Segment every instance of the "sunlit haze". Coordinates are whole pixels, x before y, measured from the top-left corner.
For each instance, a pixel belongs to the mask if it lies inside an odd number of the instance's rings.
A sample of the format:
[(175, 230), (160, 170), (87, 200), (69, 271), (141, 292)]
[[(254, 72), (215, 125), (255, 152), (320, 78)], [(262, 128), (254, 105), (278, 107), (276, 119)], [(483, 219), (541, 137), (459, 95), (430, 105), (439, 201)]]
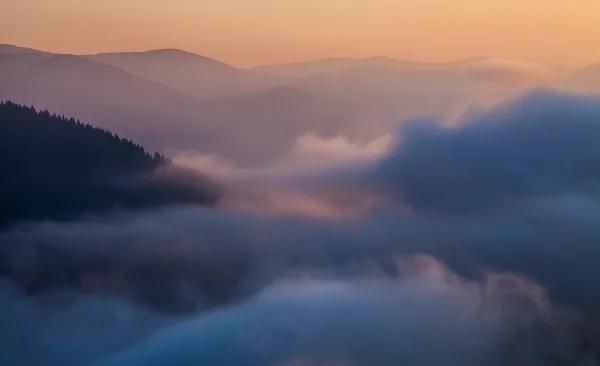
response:
[(70, 0), (2, 0), (0, 4), (0, 42), (64, 53), (90, 53), (168, 48), (180, 48), (243, 67), (261, 64), (295, 61), (331, 57), (357, 57), (384, 56), (401, 59), (425, 61), (446, 61), (479, 56), (524, 58), (574, 66), (583, 66), (600, 60), (600, 2), (596, 0), (425, 0), (419, 1), (393, 0), (222, 0), (218, 1), (174, 0), (114, 0), (92, 1)]

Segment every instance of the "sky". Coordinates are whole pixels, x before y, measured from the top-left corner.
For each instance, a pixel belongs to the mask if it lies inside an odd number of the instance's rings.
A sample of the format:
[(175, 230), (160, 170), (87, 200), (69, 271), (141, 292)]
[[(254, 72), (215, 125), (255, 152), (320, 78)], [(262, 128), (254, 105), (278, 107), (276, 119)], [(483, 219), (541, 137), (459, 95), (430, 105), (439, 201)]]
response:
[(583, 66), (600, 61), (600, 0), (299, 0), (0, 0), (0, 42), (64, 53), (92, 53), (116, 51), (137, 51), (161, 48), (180, 48), (224, 61), (240, 67), (332, 57), (360, 57), (383, 56), (401, 59), (427, 61), (446, 61), (472, 57), (517, 57), (572, 66)]

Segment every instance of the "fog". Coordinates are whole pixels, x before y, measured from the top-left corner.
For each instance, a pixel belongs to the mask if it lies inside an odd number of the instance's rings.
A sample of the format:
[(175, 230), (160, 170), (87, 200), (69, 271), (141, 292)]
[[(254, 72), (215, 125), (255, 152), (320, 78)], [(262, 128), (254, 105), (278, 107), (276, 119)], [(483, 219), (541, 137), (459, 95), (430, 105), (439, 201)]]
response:
[(465, 211), (472, 209), (480, 211), (487, 206), (495, 208), (518, 203), (523, 199), (543, 198), (564, 195), (582, 195), (597, 198), (600, 173), (598, 162), (600, 155), (600, 148), (594, 139), (600, 132), (600, 105), (597, 97), (572, 95), (556, 91), (539, 89), (485, 112), (466, 117), (458, 127), (447, 129), (434, 120), (419, 119), (405, 124), (402, 130), (402, 141), (391, 155), (383, 161), (382, 174), (386, 176), (392, 189), (399, 188), (399, 192), (416, 210)]
[[(600, 291), (596, 283), (600, 280), (600, 148), (595, 140), (600, 134), (600, 100), (595, 96), (539, 88), (489, 109), (468, 112), (450, 127), (443, 118), (414, 119), (401, 123), (389, 148), (384, 137), (359, 146), (341, 138), (321, 139), (306, 134), (297, 144), (303, 152), (287, 158), (291, 165), (276, 163), (252, 170), (212, 156), (218, 164), (199, 163), (192, 152), (187, 164), (218, 178), (224, 189), (217, 208), (170, 207), (149, 211), (123, 211), (66, 222), (22, 222), (0, 233), (0, 324), (0, 363), (10, 365), (237, 365), (396, 365), (400, 364), (513, 365), (597, 365), (600, 352)], [(291, 162), (304, 154), (325, 162), (312, 168)]]
[[(399, 363), (456, 364), (466, 365), (493, 364), (531, 364), (544, 361), (537, 351), (554, 353), (548, 357), (562, 358), (563, 362), (584, 363), (570, 343), (570, 335), (553, 330), (555, 319), (547, 318), (549, 309), (535, 286), (509, 276), (502, 278), (491, 277), (483, 284), (465, 282), (449, 273), (431, 258), (418, 258), (415, 263), (416, 273), (407, 273), (406, 279), (398, 280), (375, 278), (356, 280), (301, 280), (275, 285), (244, 304), (188, 321), (159, 333), (137, 347), (101, 361), (95, 365), (129, 365), (133, 364), (160, 365), (167, 363), (185, 365), (204, 363), (219, 365), (243, 364), (252, 365), (283, 365), (290, 364), (391, 365)], [(512, 345), (510, 337), (524, 335), (524, 341)]]
[[(194, 365), (200, 363), (220, 365), (242, 364), (257, 365), (389, 365), (405, 362), (472, 365), (495, 364), (593, 364), (593, 360), (580, 354), (578, 341), (581, 335), (568, 313), (549, 304), (542, 289), (522, 277), (508, 274), (489, 274), (480, 283), (464, 280), (430, 257), (419, 256), (395, 262), (401, 277), (393, 279), (383, 275), (370, 266), (352, 269), (353, 276), (336, 278), (330, 275), (303, 273), (271, 285), (247, 301), (199, 316), (175, 318), (148, 313), (120, 302), (87, 296), (76, 298), (62, 292), (34, 308), (6, 289), (4, 312), (13, 312), (3, 337), (11, 340), (20, 337), (2, 356), (7, 364), (40, 365), (40, 359), (47, 360), (47, 364), (76, 365), (92, 360), (91, 365)], [(112, 351), (118, 351), (107, 357), (99, 356)]]

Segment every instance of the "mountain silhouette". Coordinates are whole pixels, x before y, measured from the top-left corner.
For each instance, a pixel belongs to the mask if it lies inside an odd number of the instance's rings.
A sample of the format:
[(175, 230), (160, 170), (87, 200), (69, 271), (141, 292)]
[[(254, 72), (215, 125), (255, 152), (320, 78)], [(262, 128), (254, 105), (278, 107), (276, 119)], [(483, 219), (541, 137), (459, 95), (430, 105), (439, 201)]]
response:
[[(22, 96), (28, 98), (37, 94), (45, 98), (52, 94), (55, 99), (68, 98), (78, 102), (87, 103), (92, 99), (97, 103), (102, 103), (116, 106), (121, 105), (134, 106), (146, 103), (159, 103), (163, 104), (187, 98), (184, 94), (175, 91), (165, 86), (142, 79), (128, 73), (118, 68), (79, 56), (71, 55), (51, 55), (20, 69), (13, 73), (4, 77), (2, 90), (12, 93), (12, 99)], [(33, 99), (33, 104), (37, 106), (43, 102)], [(23, 55), (13, 55), (12, 58), (19, 58)], [(11, 57), (4, 55), (7, 59)]]
[(286, 79), (267, 75), (258, 74), (248, 70), (239, 69), (219, 61), (185, 51), (173, 49), (164, 49), (142, 52), (114, 53), (106, 53), (88, 56), (88, 58), (117, 67), (142, 78), (163, 84), (181, 92), (197, 97), (203, 98), (224, 96), (265, 90), (282, 84)]
[(0, 189), (0, 225), (22, 220), (32, 220), (45, 219), (58, 220), (75, 218), (84, 214), (116, 209), (141, 208), (170, 204), (213, 204), (217, 197), (217, 189), (206, 179), (177, 169), (171, 165), (168, 159), (158, 154), (150, 155), (141, 147), (108, 131), (87, 125), (73, 119), (55, 115), (11, 102), (0, 102), (0, 171), (3, 181)]
[[(277, 87), (254, 93), (239, 93), (234, 96), (205, 99), (196, 98), (159, 83), (142, 78), (117, 67), (81, 56), (69, 55), (51, 55), (38, 60), (23, 60), (21, 55), (4, 54), (0, 58), (11, 62), (0, 63), (0, 100), (8, 100), (75, 117), (97, 126), (134, 139), (148, 148), (162, 152), (182, 150), (192, 150), (204, 153), (215, 153), (244, 164), (259, 164), (275, 154), (282, 154), (291, 149), (296, 138), (305, 133), (333, 133), (334, 128), (340, 129), (357, 117), (346, 104), (293, 88)], [(1, 72), (3, 64), (17, 71)], [(20, 61), (26, 61), (27, 65), (21, 65)]]
[(336, 73), (355, 68), (365, 66), (376, 66), (403, 69), (404, 68), (416, 69), (431, 68), (436, 67), (437, 64), (414, 61), (407, 61), (399, 60), (378, 56), (379, 57), (359, 58), (330, 58), (300, 62), (266, 65), (253, 68), (255, 72), (272, 75), (277, 75), (297, 78), (301, 78), (319, 74), (329, 74)]
[[(290, 86), (273, 88), (262, 92), (206, 101), (202, 102), (202, 124), (211, 127), (205, 129), (206, 133), (202, 138), (202, 146), (209, 147), (210, 151), (229, 158), (243, 165), (249, 166), (273, 160), (290, 150), (299, 136), (312, 132), (323, 138), (334, 138), (342, 131), (359, 122), (361, 117), (360, 111), (347, 102), (321, 96)], [(183, 135), (180, 141), (185, 141)]]
[(54, 56), (54, 54), (33, 51), (31, 52), (18, 52), (18, 47), (17, 50), (0, 46), (0, 79), (2, 79), (18, 72), (23, 69), (28, 67), (46, 58)]
[(265, 66), (250, 70), (240, 69), (213, 59), (177, 49), (162, 49), (142, 52), (108, 53), (84, 56), (37, 53), (0, 53), (0, 100), (10, 100), (82, 119), (92, 124), (132, 138), (152, 150), (173, 154), (183, 151), (216, 154), (238, 165), (253, 166), (264, 164), (288, 153), (300, 136), (313, 133), (322, 138), (344, 137), (354, 142), (364, 142), (381, 137), (402, 120), (424, 114), (453, 118), (472, 106), (490, 105), (539, 85), (560, 85), (563, 79), (570, 79), (571, 70), (529, 60), (480, 57), (450, 62), (432, 63), (397, 60), (385, 57), (328, 59), (291, 64)]
[(426, 62), (401, 60), (378, 56), (366, 58), (330, 58), (301, 62), (266, 65), (253, 68), (255, 72), (271, 75), (277, 75), (298, 78), (308, 77), (313, 75), (332, 74), (338, 73), (356, 68), (367, 67), (377, 67), (408, 71), (463, 71), (486, 70), (506, 73), (510, 72), (517, 73), (528, 73), (534, 75), (561, 71), (558, 67), (528, 60), (479, 57), (447, 62)]
[[(489, 105), (514, 96), (528, 89), (542, 85), (561, 85), (568, 77), (568, 70), (544, 64), (524, 60), (508, 59), (476, 58), (444, 63), (420, 63), (399, 61), (383, 58), (358, 59), (330, 60), (334, 66), (344, 66), (340, 71), (315, 73), (295, 80), (292, 85), (318, 96), (344, 101), (359, 109), (370, 123), (361, 125), (356, 131), (355, 136), (368, 136), (376, 138), (393, 128), (400, 121), (419, 115), (439, 116), (451, 118), (462, 113), (473, 105)], [(319, 66), (313, 63), (312, 67)]]
[[(0, 73), (0, 100), (8, 100), (45, 109), (84, 120), (96, 126), (108, 129), (119, 134), (128, 136), (145, 145), (153, 142), (154, 128), (168, 128), (180, 124), (188, 109), (193, 108), (197, 101), (193, 98), (162, 85), (138, 77), (116, 67), (108, 65), (79, 56), (69, 55), (52, 55), (36, 62), (30, 63), (14, 72)], [(149, 146), (156, 151), (156, 146)], [(23, 55), (11, 55), (19, 57)]]
[(0, 53), (22, 54), (43, 53), (45, 52), (34, 49), (7, 44), (0, 44)]

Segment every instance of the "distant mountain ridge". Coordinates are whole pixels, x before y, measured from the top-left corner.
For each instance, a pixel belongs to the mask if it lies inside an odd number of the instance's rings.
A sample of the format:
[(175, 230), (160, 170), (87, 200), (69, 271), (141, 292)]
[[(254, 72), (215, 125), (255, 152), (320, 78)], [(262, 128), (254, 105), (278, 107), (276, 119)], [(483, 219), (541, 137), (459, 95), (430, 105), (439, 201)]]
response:
[[(345, 107), (341, 108), (338, 102), (291, 87), (281, 89), (277, 87), (246, 93), (239, 92), (231, 96), (200, 99), (160, 83), (140, 77), (118, 67), (82, 56), (49, 54), (37, 60), (23, 59), (24, 55), (0, 55), (0, 99), (9, 100), (79, 118), (95, 125), (135, 139), (149, 148), (163, 152), (175, 150), (197, 151), (220, 154), (226, 158), (239, 159), (245, 164), (254, 164), (267, 158), (268, 154), (280, 154), (289, 150), (298, 134), (323, 131), (332, 131), (332, 126), (342, 126), (353, 117)], [(3, 66), (11, 69), (6, 72), (2, 71)], [(190, 58), (188, 54), (182, 54), (183, 58)]]
[(121, 57), (159, 57), (161, 56), (176, 57), (180, 59), (186, 59), (196, 61), (200, 61), (208, 63), (218, 67), (230, 68), (234, 68), (234, 67), (223, 62), (207, 57), (180, 49), (154, 49), (156, 50), (151, 50), (136, 52), (112, 52), (83, 55), (83, 56), (94, 59), (106, 59), (109, 63), (112, 58)]
[[(451, 61), (429, 62), (416, 60), (412, 61), (392, 58), (384, 56), (375, 56), (362, 58), (346, 57), (335, 57), (295, 62), (267, 64), (248, 68), (238, 68), (224, 62), (188, 51), (174, 48), (164, 48), (141, 51), (105, 52), (90, 54), (77, 54), (77, 56), (83, 56), (96, 59), (105, 59), (108, 63), (120, 61), (110, 59), (122, 57), (171, 56), (199, 60), (231, 69), (250, 71), (255, 71), (266, 74), (290, 74), (296, 77), (308, 76), (309, 74), (323, 72), (319, 69), (324, 68), (326, 72), (338, 72), (350, 68), (367, 65), (400, 68), (436, 68), (461, 65), (471, 65), (498, 62), (516, 62), (534, 64), (543, 64), (540, 62), (516, 58), (477, 57), (473, 57)], [(0, 53), (35, 53), (58, 54), (56, 53), (8, 44), (0, 44)], [(577, 69), (584, 70), (594, 66), (594, 65)]]
[(360, 58), (330, 58), (300, 62), (277, 64), (269, 64), (251, 68), (256, 72), (274, 75), (280, 75), (298, 78), (306, 77), (315, 74), (327, 74), (340, 72), (354, 68), (364, 66), (409, 67), (422, 67), (429, 64), (415, 61), (402, 61), (379, 56), (378, 57)]
[(257, 74), (250, 70), (239, 69), (225, 63), (206, 57), (185, 51), (169, 49), (141, 52), (115, 53), (105, 53), (86, 56), (91, 59), (105, 63), (122, 69), (139, 77), (159, 83), (192, 96), (201, 98), (227, 96), (237, 94), (262, 91), (282, 84), (286, 79), (267, 75)]
[[(72, 93), (69, 97), (75, 99), (83, 99), (88, 94), (102, 101), (109, 99), (117, 103), (125, 98), (128, 103), (134, 100), (145, 98), (160, 98), (163, 102), (175, 99), (190, 98), (184, 94), (171, 89), (166, 86), (146, 80), (141, 79), (119, 68), (79, 56), (71, 55), (56, 55), (52, 54), (27, 65), (2, 79), (5, 85), (2, 89), (7, 94), (19, 95), (19, 90), (33, 89), (37, 90), (38, 94), (48, 95), (44, 89), (48, 87), (54, 89), (58, 92), (58, 87), (68, 90)], [(0, 98), (7, 99), (15, 99), (10, 96), (3, 96), (0, 91)], [(36, 100), (30, 104), (41, 105)]]
[(340, 136), (355, 142), (379, 138), (407, 118), (423, 114), (453, 118), (472, 106), (490, 105), (537, 86), (595, 89), (594, 72), (564, 68), (539, 62), (519, 59), (479, 57), (456, 61), (437, 63), (397, 60), (385, 57), (337, 58), (280, 65), (271, 65), (250, 69), (240, 69), (223, 62), (182, 50), (162, 49), (138, 52), (102, 53), (94, 55), (62, 55), (6, 46), (11, 53), (0, 53), (0, 99), (10, 100), (78, 118), (134, 139), (150, 149), (176, 154), (180, 152), (218, 155), (240, 167), (261, 166), (289, 153), (300, 136), (311, 133), (326, 140)]
[(527, 69), (531, 71), (537, 68), (539, 70), (549, 66), (542, 63), (527, 60), (504, 58), (498, 58), (476, 57), (460, 60), (445, 62), (432, 62), (408, 61), (389, 58), (381, 56), (376, 57), (360, 58), (330, 58), (300, 62), (266, 65), (255, 67), (252, 70), (260, 73), (298, 78), (308, 77), (313, 75), (338, 73), (361, 67), (382, 67), (399, 70), (412, 71), (466, 70), (474, 68), (515, 69), (520, 68), (523, 70)]
[(23, 47), (7, 44), (0, 44), (0, 53), (12, 53), (16, 54), (29, 53), (45, 53), (45, 52), (38, 50), (30, 48)]

